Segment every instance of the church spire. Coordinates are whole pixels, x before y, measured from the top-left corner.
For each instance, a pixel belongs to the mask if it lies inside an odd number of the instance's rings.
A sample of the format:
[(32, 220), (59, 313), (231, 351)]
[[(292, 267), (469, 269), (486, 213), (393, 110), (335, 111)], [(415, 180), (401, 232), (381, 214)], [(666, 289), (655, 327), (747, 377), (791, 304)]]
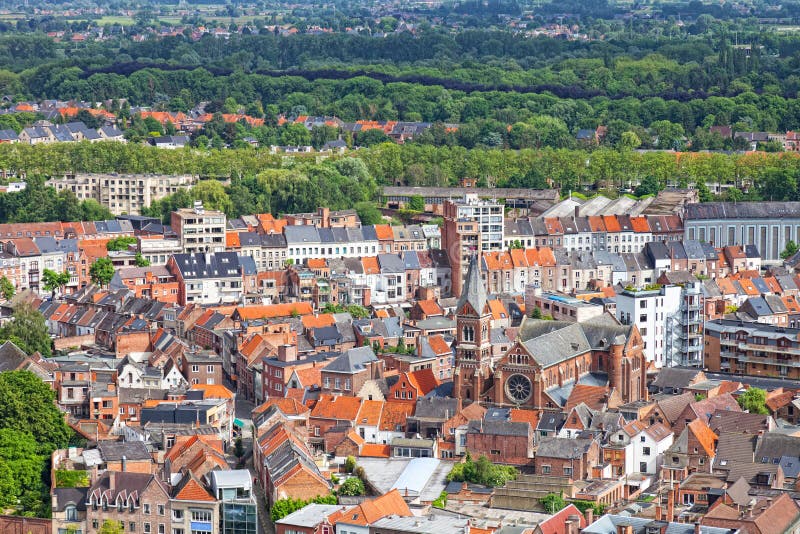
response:
[(477, 315), (483, 315), (487, 305), (487, 297), (485, 288), (481, 274), (480, 259), (476, 253), (471, 259), (468, 270), (456, 310), (456, 314), (463, 314), (463, 307), (468, 303)]

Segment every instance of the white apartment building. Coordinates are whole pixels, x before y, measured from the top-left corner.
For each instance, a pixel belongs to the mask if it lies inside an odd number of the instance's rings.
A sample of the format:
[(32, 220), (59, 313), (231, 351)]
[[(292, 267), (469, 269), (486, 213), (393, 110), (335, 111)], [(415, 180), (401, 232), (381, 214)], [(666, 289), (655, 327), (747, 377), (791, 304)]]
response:
[(194, 208), (185, 208), (172, 212), (171, 219), (172, 229), (178, 234), (181, 244), (184, 253), (224, 252), (226, 247), (226, 216), (222, 211), (205, 210), (201, 201), (195, 201)]
[(616, 317), (622, 324), (634, 324), (638, 327), (644, 344), (643, 351), (648, 361), (652, 361), (658, 369), (666, 364), (666, 330), (668, 318), (679, 311), (681, 300), (681, 288), (677, 286), (664, 286), (657, 289), (627, 289), (617, 294), (616, 303)]
[(173, 193), (182, 188), (190, 188), (196, 183), (196, 179), (189, 175), (128, 175), (106, 174), (77, 174), (48, 180), (47, 185), (54, 187), (57, 191), (68, 190), (73, 191), (79, 200), (93, 199), (108, 208), (114, 215), (131, 214), (140, 214), (142, 208)]

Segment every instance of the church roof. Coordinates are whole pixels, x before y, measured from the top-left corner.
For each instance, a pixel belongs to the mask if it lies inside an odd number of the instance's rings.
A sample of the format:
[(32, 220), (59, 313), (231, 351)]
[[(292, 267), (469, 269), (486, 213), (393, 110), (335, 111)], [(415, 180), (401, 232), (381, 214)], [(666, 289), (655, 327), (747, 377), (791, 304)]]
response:
[(541, 367), (548, 367), (573, 357), (590, 351), (591, 347), (581, 326), (575, 322), (570, 325), (528, 340), (524, 342), (525, 347)]
[(470, 261), (469, 268), (456, 309), (456, 314), (462, 314), (464, 306), (468, 303), (478, 315), (482, 315), (488, 313), (487, 306), (487, 297), (485, 287), (481, 275), (480, 263), (476, 254)]

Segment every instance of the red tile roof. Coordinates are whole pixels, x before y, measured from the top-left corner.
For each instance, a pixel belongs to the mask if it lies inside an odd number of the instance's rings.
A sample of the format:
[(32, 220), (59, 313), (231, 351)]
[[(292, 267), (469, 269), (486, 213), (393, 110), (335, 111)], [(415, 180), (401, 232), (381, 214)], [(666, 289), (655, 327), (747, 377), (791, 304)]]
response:
[(319, 398), (311, 413), (311, 418), (332, 419), (351, 421), (355, 421), (358, 415), (361, 404), (361, 399), (357, 397), (337, 396), (322, 394)]

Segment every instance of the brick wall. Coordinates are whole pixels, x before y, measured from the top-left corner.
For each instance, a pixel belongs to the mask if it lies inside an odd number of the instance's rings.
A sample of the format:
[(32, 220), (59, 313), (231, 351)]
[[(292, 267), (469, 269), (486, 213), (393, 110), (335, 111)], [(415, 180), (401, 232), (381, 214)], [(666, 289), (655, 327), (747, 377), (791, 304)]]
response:
[(79, 348), (85, 345), (95, 344), (95, 334), (88, 334), (87, 335), (58, 338), (54, 340), (54, 347), (56, 351), (73, 348)]

